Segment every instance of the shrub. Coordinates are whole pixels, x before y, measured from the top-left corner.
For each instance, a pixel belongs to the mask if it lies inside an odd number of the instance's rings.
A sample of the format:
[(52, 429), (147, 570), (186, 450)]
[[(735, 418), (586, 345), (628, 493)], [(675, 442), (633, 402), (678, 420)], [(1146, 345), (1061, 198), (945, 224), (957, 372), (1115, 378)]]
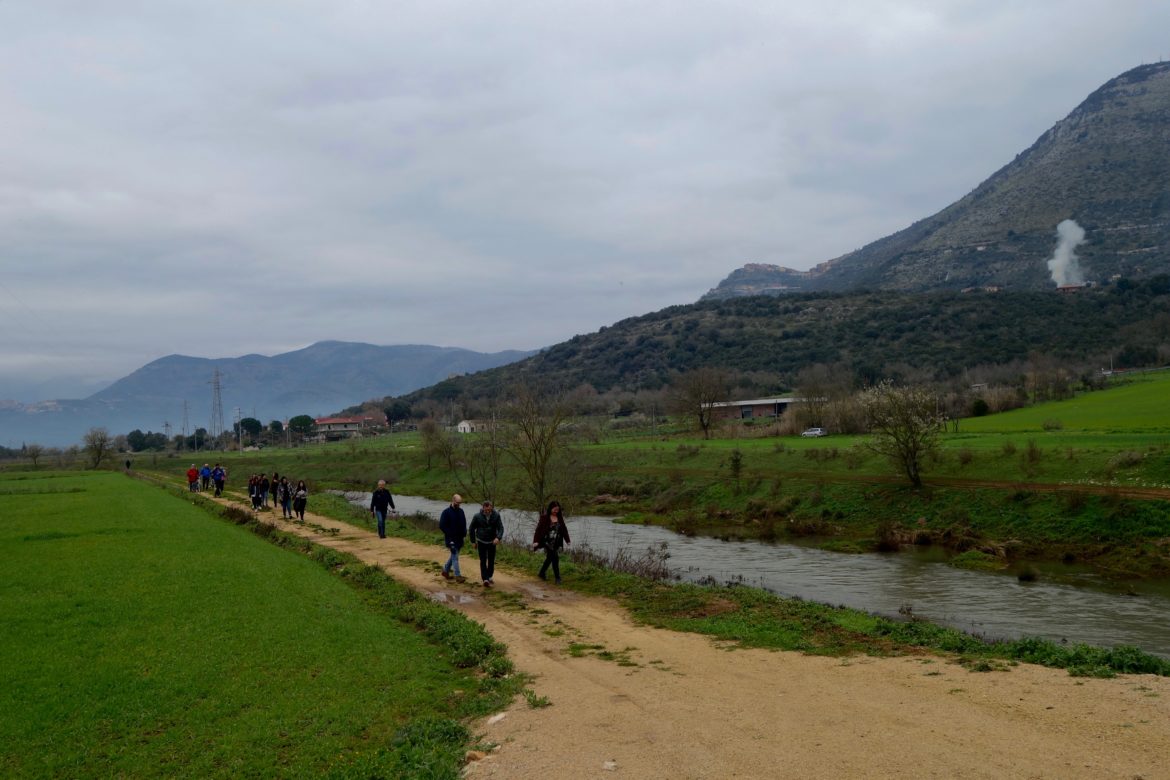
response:
[(957, 454), (958, 463), (963, 467), (970, 465), (974, 459), (974, 452), (969, 448), (964, 447), (959, 450)]
[(1117, 454), (1108, 462), (1108, 468), (1111, 469), (1135, 467), (1141, 463), (1144, 457), (1142, 453), (1135, 451), (1125, 451)]
[(1002, 454), (1009, 457), (1013, 456), (1017, 453), (1017, 448), (1015, 444), (1010, 441), (1005, 441), (1001, 447)]
[(1063, 429), (1063, 424), (1061, 420), (1049, 418), (1043, 421), (1042, 426), (1043, 430), (1048, 431), (1057, 431)]

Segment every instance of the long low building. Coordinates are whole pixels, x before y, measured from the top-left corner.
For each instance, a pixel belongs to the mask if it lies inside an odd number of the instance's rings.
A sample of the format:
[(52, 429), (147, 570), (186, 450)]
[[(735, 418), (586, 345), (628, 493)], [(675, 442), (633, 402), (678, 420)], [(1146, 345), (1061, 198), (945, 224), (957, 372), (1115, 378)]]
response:
[(711, 404), (715, 419), (734, 419), (775, 418), (783, 414), (791, 404), (801, 402), (802, 398), (794, 397), (779, 397), (777, 398), (755, 399), (738, 401), (718, 402)]

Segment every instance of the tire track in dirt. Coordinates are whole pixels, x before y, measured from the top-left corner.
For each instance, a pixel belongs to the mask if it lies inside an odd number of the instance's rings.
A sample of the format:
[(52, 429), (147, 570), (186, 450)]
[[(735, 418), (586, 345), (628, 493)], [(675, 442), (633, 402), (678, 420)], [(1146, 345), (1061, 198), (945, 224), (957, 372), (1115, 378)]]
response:
[[(500, 748), (464, 770), (469, 777), (524, 779), (618, 777), (645, 778), (1000, 778), (1170, 778), (1170, 679), (1136, 675), (1109, 680), (1071, 678), (1063, 671), (1023, 665), (1006, 672), (973, 673), (940, 657), (834, 658), (746, 649), (705, 637), (636, 625), (617, 603), (555, 587), (503, 569), (497, 570), (495, 591), (445, 580), (438, 575), (446, 550), (377, 534), (330, 518), (306, 514), (321, 531), (260, 512), (261, 520), (384, 568), (391, 576), (481, 622), (496, 639), (505, 643), (517, 668), (534, 676), (536, 695), (550, 698), (550, 707), (534, 709), (519, 697), (504, 714), (477, 724), (477, 733)], [(609, 650), (608, 661), (593, 647), (579, 657), (568, 652), (572, 643)], [(475, 556), (463, 556), (468, 571), (477, 571)]]

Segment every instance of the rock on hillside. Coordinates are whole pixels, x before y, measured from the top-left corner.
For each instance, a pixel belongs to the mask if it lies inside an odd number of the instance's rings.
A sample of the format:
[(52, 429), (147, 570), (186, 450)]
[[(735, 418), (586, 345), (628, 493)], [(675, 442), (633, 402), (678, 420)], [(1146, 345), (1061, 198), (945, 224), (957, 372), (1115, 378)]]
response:
[(1170, 61), (1135, 68), (1107, 82), (1017, 157), (959, 201), (901, 231), (805, 272), (756, 264), (739, 269), (703, 297), (718, 298), (791, 291), (840, 290), (862, 287), (911, 291), (955, 289), (978, 286), (1003, 286), (1018, 289), (1051, 289), (1054, 285), (1046, 264), (1056, 245), (1055, 227), (1065, 219), (1074, 219), (1086, 232), (1086, 242), (1076, 250), (1088, 281), (1104, 281), (1115, 275), (1137, 278), (1170, 272)]

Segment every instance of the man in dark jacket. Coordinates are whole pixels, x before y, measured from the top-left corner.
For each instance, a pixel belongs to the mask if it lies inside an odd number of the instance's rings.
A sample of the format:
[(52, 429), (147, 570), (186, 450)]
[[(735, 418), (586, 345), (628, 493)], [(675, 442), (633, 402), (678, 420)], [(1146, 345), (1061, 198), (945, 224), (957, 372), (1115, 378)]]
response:
[(444, 578), (450, 579), (453, 573), (458, 580), (462, 581), (459, 562), (459, 554), (467, 534), (467, 523), (464, 511), (461, 507), (462, 499), (459, 494), (453, 494), (450, 506), (443, 511), (440, 517), (439, 526), (444, 535), (445, 544), (450, 553), (449, 559), (442, 568), (442, 574)]
[(387, 513), (395, 507), (391, 493), (386, 487), (385, 479), (378, 481), (377, 488), (372, 495), (370, 510), (376, 519), (379, 538), (386, 538), (385, 526)]
[(479, 555), (481, 576), (485, 588), (493, 585), (494, 566), (496, 547), (502, 539), (504, 531), (501, 517), (499, 513), (493, 509), (492, 501), (485, 501), (482, 505), (481, 511), (476, 513), (471, 522), (469, 530), (472, 546), (476, 547)]

